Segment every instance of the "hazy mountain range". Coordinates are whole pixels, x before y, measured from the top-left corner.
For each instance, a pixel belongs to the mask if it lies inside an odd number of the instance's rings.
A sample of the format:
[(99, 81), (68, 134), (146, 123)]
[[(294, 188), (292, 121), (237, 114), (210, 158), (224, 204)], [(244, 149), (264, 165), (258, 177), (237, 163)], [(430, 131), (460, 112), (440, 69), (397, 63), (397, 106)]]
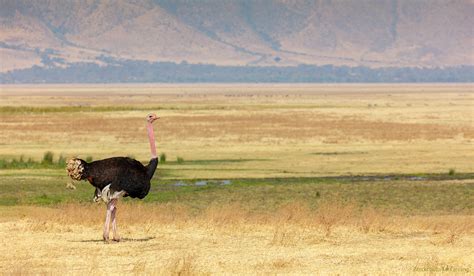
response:
[(302, 64), (321, 65), (325, 64), (378, 67), (404, 67), (409, 66), (442, 67), (474, 64), (473, 42), (474, 10), (473, 1), (373, 0), (322, 0), (318, 1), (292, 0), (126, 0), (0, 0), (0, 41), (1, 71), (39, 66), (66, 66), (71, 63), (88, 62), (106, 65), (107, 58), (158, 62), (162, 61), (244, 66), (290, 66)]

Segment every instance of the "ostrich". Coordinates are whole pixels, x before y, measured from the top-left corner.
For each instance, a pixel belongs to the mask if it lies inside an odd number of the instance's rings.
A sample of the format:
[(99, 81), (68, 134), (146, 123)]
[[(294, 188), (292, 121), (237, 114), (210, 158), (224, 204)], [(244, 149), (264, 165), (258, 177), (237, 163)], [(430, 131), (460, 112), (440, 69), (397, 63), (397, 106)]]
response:
[(152, 123), (159, 118), (154, 114), (150, 114), (146, 116), (147, 125), (147, 129), (151, 152), (151, 159), (148, 165), (144, 166), (137, 160), (126, 157), (113, 157), (88, 163), (81, 159), (73, 158), (67, 162), (67, 174), (74, 180), (86, 180), (96, 188), (94, 198), (94, 202), (104, 201), (107, 205), (106, 217), (103, 232), (103, 238), (105, 242), (109, 242), (109, 230), (110, 222), (112, 222), (113, 238), (114, 241), (121, 241), (117, 233), (116, 216), (118, 198), (129, 196), (135, 198), (143, 199), (148, 193), (150, 189), (150, 181), (155, 171), (158, 164), (158, 160), (156, 152), (154, 133)]

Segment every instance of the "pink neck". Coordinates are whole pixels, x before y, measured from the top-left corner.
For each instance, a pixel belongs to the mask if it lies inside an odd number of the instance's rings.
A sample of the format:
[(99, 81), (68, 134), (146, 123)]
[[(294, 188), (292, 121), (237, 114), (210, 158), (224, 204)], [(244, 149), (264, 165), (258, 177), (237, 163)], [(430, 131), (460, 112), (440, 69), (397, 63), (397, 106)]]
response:
[(153, 128), (152, 123), (147, 122), (147, 129), (150, 146), (151, 154), (151, 158), (157, 158), (156, 147), (155, 145), (154, 132)]

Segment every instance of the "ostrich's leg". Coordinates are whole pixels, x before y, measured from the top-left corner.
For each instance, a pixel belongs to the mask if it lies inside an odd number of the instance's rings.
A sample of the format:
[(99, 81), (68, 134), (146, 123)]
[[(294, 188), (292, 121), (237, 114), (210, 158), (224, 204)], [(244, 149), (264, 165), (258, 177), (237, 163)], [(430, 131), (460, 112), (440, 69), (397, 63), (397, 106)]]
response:
[(105, 223), (104, 225), (103, 238), (106, 243), (109, 239), (109, 229), (111, 217), (112, 211), (113, 213), (114, 206), (110, 200), (107, 204), (107, 210)]
[(116, 205), (118, 201), (118, 199), (113, 199), (112, 202), (114, 203), (112, 203), (114, 207), (111, 214), (112, 218), (112, 222), (113, 236), (113, 240), (118, 242), (119, 240), (120, 242), (120, 238), (117, 232), (116, 217), (117, 206)]

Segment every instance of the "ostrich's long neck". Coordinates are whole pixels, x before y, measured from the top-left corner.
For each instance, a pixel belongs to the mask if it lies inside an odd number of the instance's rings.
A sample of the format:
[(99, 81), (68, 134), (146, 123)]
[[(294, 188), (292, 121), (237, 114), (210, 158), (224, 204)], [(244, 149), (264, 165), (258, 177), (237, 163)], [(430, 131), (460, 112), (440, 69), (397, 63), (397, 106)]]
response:
[(150, 146), (151, 154), (151, 158), (157, 158), (156, 147), (155, 143), (154, 132), (153, 128), (152, 123), (147, 122), (147, 129)]

